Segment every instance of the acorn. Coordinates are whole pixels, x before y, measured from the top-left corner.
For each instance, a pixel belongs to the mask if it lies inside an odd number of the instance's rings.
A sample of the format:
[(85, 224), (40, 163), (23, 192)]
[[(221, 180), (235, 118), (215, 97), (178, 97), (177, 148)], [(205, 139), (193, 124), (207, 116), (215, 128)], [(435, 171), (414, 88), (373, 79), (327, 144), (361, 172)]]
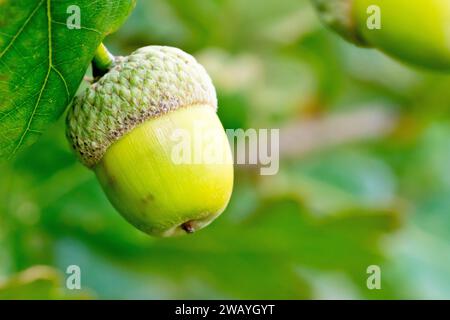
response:
[(359, 46), (377, 48), (389, 55), (410, 64), (438, 70), (450, 70), (450, 1), (444, 0), (312, 0), (322, 19), (328, 26), (346, 39)]
[[(217, 115), (217, 97), (212, 81), (203, 67), (190, 55), (176, 48), (156, 46), (149, 46), (140, 49), (126, 57), (117, 57), (108, 72), (75, 99), (67, 115), (67, 136), (73, 149), (83, 164), (94, 171), (109, 200), (127, 221), (145, 233), (161, 237), (192, 233), (208, 225), (223, 212), (229, 201), (233, 186), (233, 166), (230, 146), (224, 129)], [(221, 161), (211, 161), (205, 157), (184, 157), (195, 161), (179, 161), (180, 142), (179, 137), (187, 138), (188, 145), (183, 152), (190, 153), (200, 152), (194, 146), (214, 147), (215, 152), (222, 155)]]

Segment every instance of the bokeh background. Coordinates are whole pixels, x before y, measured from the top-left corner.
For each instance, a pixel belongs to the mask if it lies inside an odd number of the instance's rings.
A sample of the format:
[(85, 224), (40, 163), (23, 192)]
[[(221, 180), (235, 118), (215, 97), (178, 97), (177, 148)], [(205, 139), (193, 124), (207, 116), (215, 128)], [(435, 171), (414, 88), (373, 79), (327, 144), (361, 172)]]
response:
[[(281, 167), (278, 175), (261, 177), (255, 167), (237, 167), (235, 189), (229, 208), (213, 225), (192, 236), (170, 239), (151, 238), (137, 231), (117, 214), (102, 192), (93, 174), (76, 162), (65, 139), (63, 119), (46, 133), (39, 142), (12, 162), (0, 164), (0, 298), (199, 299), (234, 298), (307, 299), (450, 298), (450, 75), (429, 72), (401, 64), (374, 50), (355, 48), (322, 27), (308, 0), (140, 0), (132, 16), (120, 31), (107, 39), (106, 44), (116, 54), (127, 54), (144, 45), (174, 45), (195, 55), (211, 74), (219, 95), (220, 115), (225, 128), (279, 128), (281, 132)], [(81, 266), (82, 291), (65, 290), (66, 268), (73, 264)], [(376, 264), (382, 268), (382, 290), (367, 290), (367, 266)]]

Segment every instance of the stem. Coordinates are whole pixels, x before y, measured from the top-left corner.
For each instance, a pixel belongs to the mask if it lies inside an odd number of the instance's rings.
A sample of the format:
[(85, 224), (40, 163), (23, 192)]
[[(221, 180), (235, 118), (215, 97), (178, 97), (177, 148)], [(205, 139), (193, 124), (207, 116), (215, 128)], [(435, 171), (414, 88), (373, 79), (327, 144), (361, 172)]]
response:
[(192, 225), (192, 221), (189, 221), (185, 223), (180, 227), (187, 233), (190, 234), (194, 233), (195, 230), (193, 226)]
[(103, 43), (101, 43), (97, 49), (94, 56), (92, 63), (93, 69), (93, 75), (95, 79), (99, 78), (105, 74), (110, 70), (113, 65), (115, 61), (115, 57), (111, 54)]

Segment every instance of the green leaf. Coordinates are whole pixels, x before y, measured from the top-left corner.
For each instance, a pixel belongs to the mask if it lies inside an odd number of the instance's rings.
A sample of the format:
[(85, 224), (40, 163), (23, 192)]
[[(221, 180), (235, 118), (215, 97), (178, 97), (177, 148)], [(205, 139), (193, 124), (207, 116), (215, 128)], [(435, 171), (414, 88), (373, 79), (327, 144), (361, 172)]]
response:
[[(124, 21), (135, 5), (135, 0), (102, 0), (98, 1), (84, 0), (0, 0), (0, 133), (0, 159), (13, 157), (18, 151), (34, 142), (47, 127), (61, 115), (74, 96), (94, 55), (95, 51), (106, 35), (116, 30)], [(72, 11), (73, 6), (78, 6), (80, 15), (80, 29), (69, 29), (67, 23), (76, 11)]]

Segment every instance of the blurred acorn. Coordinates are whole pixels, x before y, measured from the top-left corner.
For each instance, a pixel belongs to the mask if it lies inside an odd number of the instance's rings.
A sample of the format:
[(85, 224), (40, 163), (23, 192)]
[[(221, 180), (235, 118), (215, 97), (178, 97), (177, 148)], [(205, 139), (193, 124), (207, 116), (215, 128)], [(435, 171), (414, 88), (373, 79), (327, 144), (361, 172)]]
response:
[(374, 47), (379, 49), (391, 56), (412, 64), (434, 69), (450, 70), (450, 1), (446, 0), (319, 0), (312, 0), (323, 21), (334, 30), (346, 39), (360, 46)]

